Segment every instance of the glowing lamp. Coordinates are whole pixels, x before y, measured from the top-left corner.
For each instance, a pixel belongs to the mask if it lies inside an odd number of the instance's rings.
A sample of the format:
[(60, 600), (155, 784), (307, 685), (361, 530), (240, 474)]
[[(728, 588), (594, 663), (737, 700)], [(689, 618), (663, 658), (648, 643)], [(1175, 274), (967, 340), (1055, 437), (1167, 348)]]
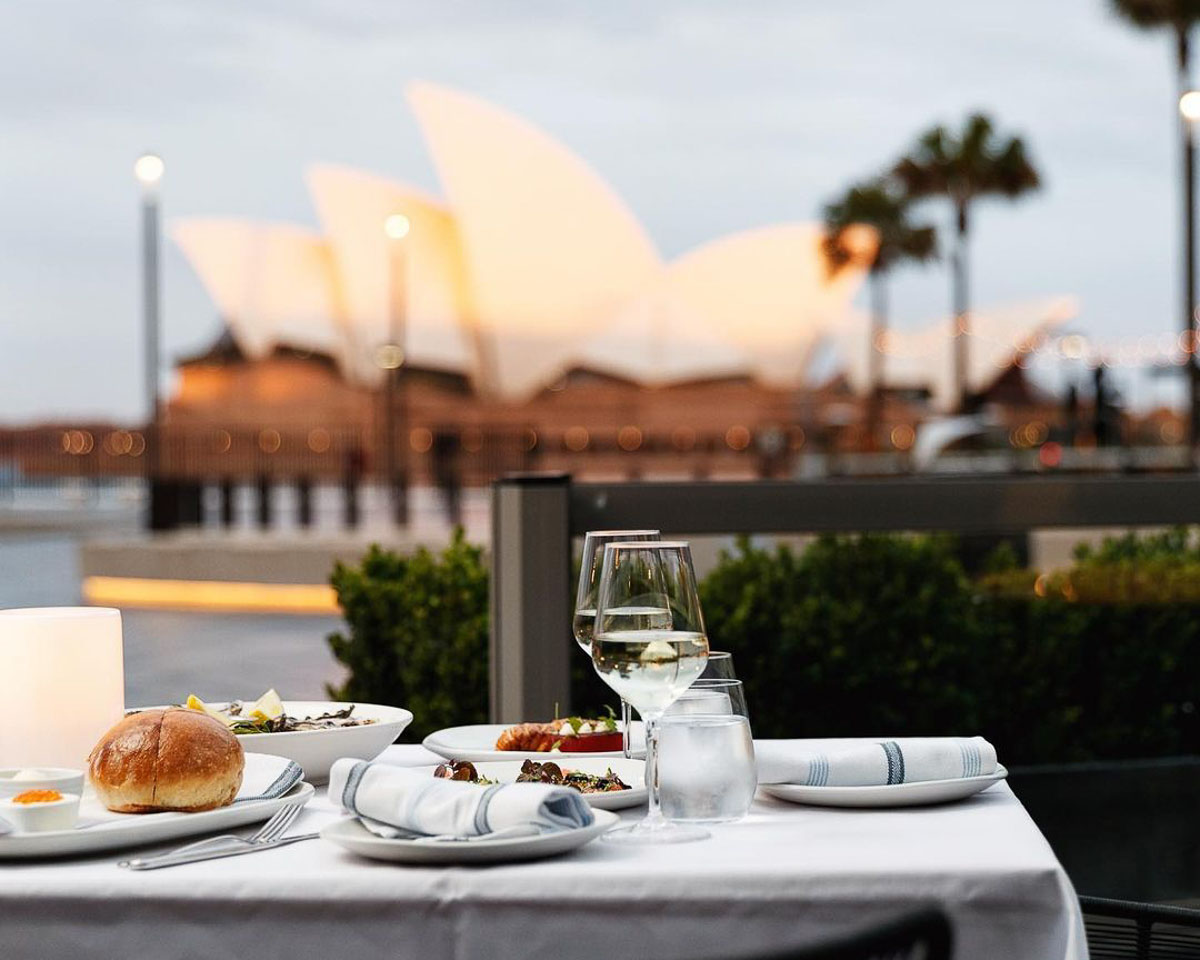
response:
[(409, 232), (411, 226), (408, 217), (402, 214), (394, 214), (387, 217), (384, 224), (384, 232), (391, 240), (399, 240), (404, 238)]
[(1194, 121), (1200, 118), (1200, 91), (1192, 90), (1186, 92), (1180, 97), (1179, 104), (1180, 111), (1184, 118), (1190, 121)]
[(136, 179), (145, 186), (149, 187), (159, 183), (165, 171), (164, 161), (157, 155), (150, 152), (138, 158), (134, 166), (134, 171)]
[(86, 756), (102, 734), (124, 714), (124, 687), (122, 627), (119, 610), (106, 608), (65, 607), (0, 610), (0, 767), (84, 767)]

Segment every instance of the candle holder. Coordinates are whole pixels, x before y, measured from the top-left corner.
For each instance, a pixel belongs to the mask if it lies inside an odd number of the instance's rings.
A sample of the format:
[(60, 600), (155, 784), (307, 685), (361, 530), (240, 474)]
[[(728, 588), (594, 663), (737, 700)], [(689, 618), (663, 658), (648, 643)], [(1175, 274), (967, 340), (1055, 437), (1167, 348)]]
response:
[(51, 766), (81, 768), (96, 741), (124, 712), (123, 646), (121, 616), (117, 609), (80, 607), (0, 609), (0, 767)]

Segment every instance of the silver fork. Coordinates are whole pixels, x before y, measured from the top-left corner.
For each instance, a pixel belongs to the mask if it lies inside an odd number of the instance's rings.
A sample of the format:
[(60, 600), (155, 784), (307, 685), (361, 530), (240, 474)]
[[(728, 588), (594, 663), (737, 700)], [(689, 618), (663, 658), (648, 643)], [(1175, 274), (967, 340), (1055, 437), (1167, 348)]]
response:
[[(282, 807), (265, 822), (260, 829), (248, 838), (230, 834), (207, 838), (149, 858), (142, 858), (137, 862), (144, 863), (160, 859), (172, 858), (203, 849), (228, 846), (253, 846), (272, 842), (280, 837), (299, 815), (303, 806), (296, 804), (289, 804)], [(127, 860), (118, 862), (118, 866), (128, 866), (132, 861)]]

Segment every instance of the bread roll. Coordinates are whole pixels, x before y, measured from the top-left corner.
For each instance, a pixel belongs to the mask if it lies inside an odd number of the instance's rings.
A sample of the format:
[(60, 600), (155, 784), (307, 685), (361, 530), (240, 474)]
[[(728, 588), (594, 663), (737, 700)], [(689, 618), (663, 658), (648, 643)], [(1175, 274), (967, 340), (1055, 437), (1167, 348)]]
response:
[(112, 812), (139, 813), (171, 810), (193, 812), (213, 809), (231, 804), (240, 787), (244, 768), (244, 754), (239, 741), (221, 722), (201, 712), (184, 708), (150, 709), (126, 716), (104, 735), (89, 754), (89, 778), (103, 804)]

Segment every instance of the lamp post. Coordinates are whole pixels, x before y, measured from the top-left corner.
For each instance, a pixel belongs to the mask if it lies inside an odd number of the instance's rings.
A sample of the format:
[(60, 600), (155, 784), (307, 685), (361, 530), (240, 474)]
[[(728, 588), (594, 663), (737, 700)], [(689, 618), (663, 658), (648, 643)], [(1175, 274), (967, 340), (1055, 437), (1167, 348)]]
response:
[(165, 170), (163, 160), (154, 153), (146, 153), (138, 158), (134, 166), (134, 175), (141, 186), (142, 298), (144, 364), (144, 385), (147, 414), (146, 441), (144, 456), (149, 511), (148, 522), (152, 530), (160, 525), (158, 513), (155, 508), (160, 457), (158, 430), (159, 423), (160, 307), (159, 222), (160, 218), (159, 185)]
[(1184, 286), (1183, 293), (1183, 329), (1186, 336), (1185, 343), (1193, 348), (1186, 352), (1188, 389), (1187, 395), (1186, 440), (1189, 447), (1194, 449), (1200, 417), (1200, 369), (1197, 365), (1195, 332), (1196, 328), (1195, 171), (1195, 126), (1200, 117), (1200, 91), (1189, 90), (1181, 94), (1179, 102), (1183, 148), (1183, 182), (1184, 222), (1183, 267)]
[[(406, 422), (404, 378), (405, 351), (404, 347), (407, 306), (407, 257), (406, 240), (411, 228), (409, 218), (396, 212), (385, 219), (384, 232), (388, 242), (388, 267), (389, 285), (388, 308), (388, 341), (378, 350), (378, 364), (384, 371), (384, 470), (391, 500), (394, 524), (405, 527), (409, 521), (407, 462), (407, 445), (404, 437)], [(402, 436), (398, 445), (397, 438), (398, 431)]]

